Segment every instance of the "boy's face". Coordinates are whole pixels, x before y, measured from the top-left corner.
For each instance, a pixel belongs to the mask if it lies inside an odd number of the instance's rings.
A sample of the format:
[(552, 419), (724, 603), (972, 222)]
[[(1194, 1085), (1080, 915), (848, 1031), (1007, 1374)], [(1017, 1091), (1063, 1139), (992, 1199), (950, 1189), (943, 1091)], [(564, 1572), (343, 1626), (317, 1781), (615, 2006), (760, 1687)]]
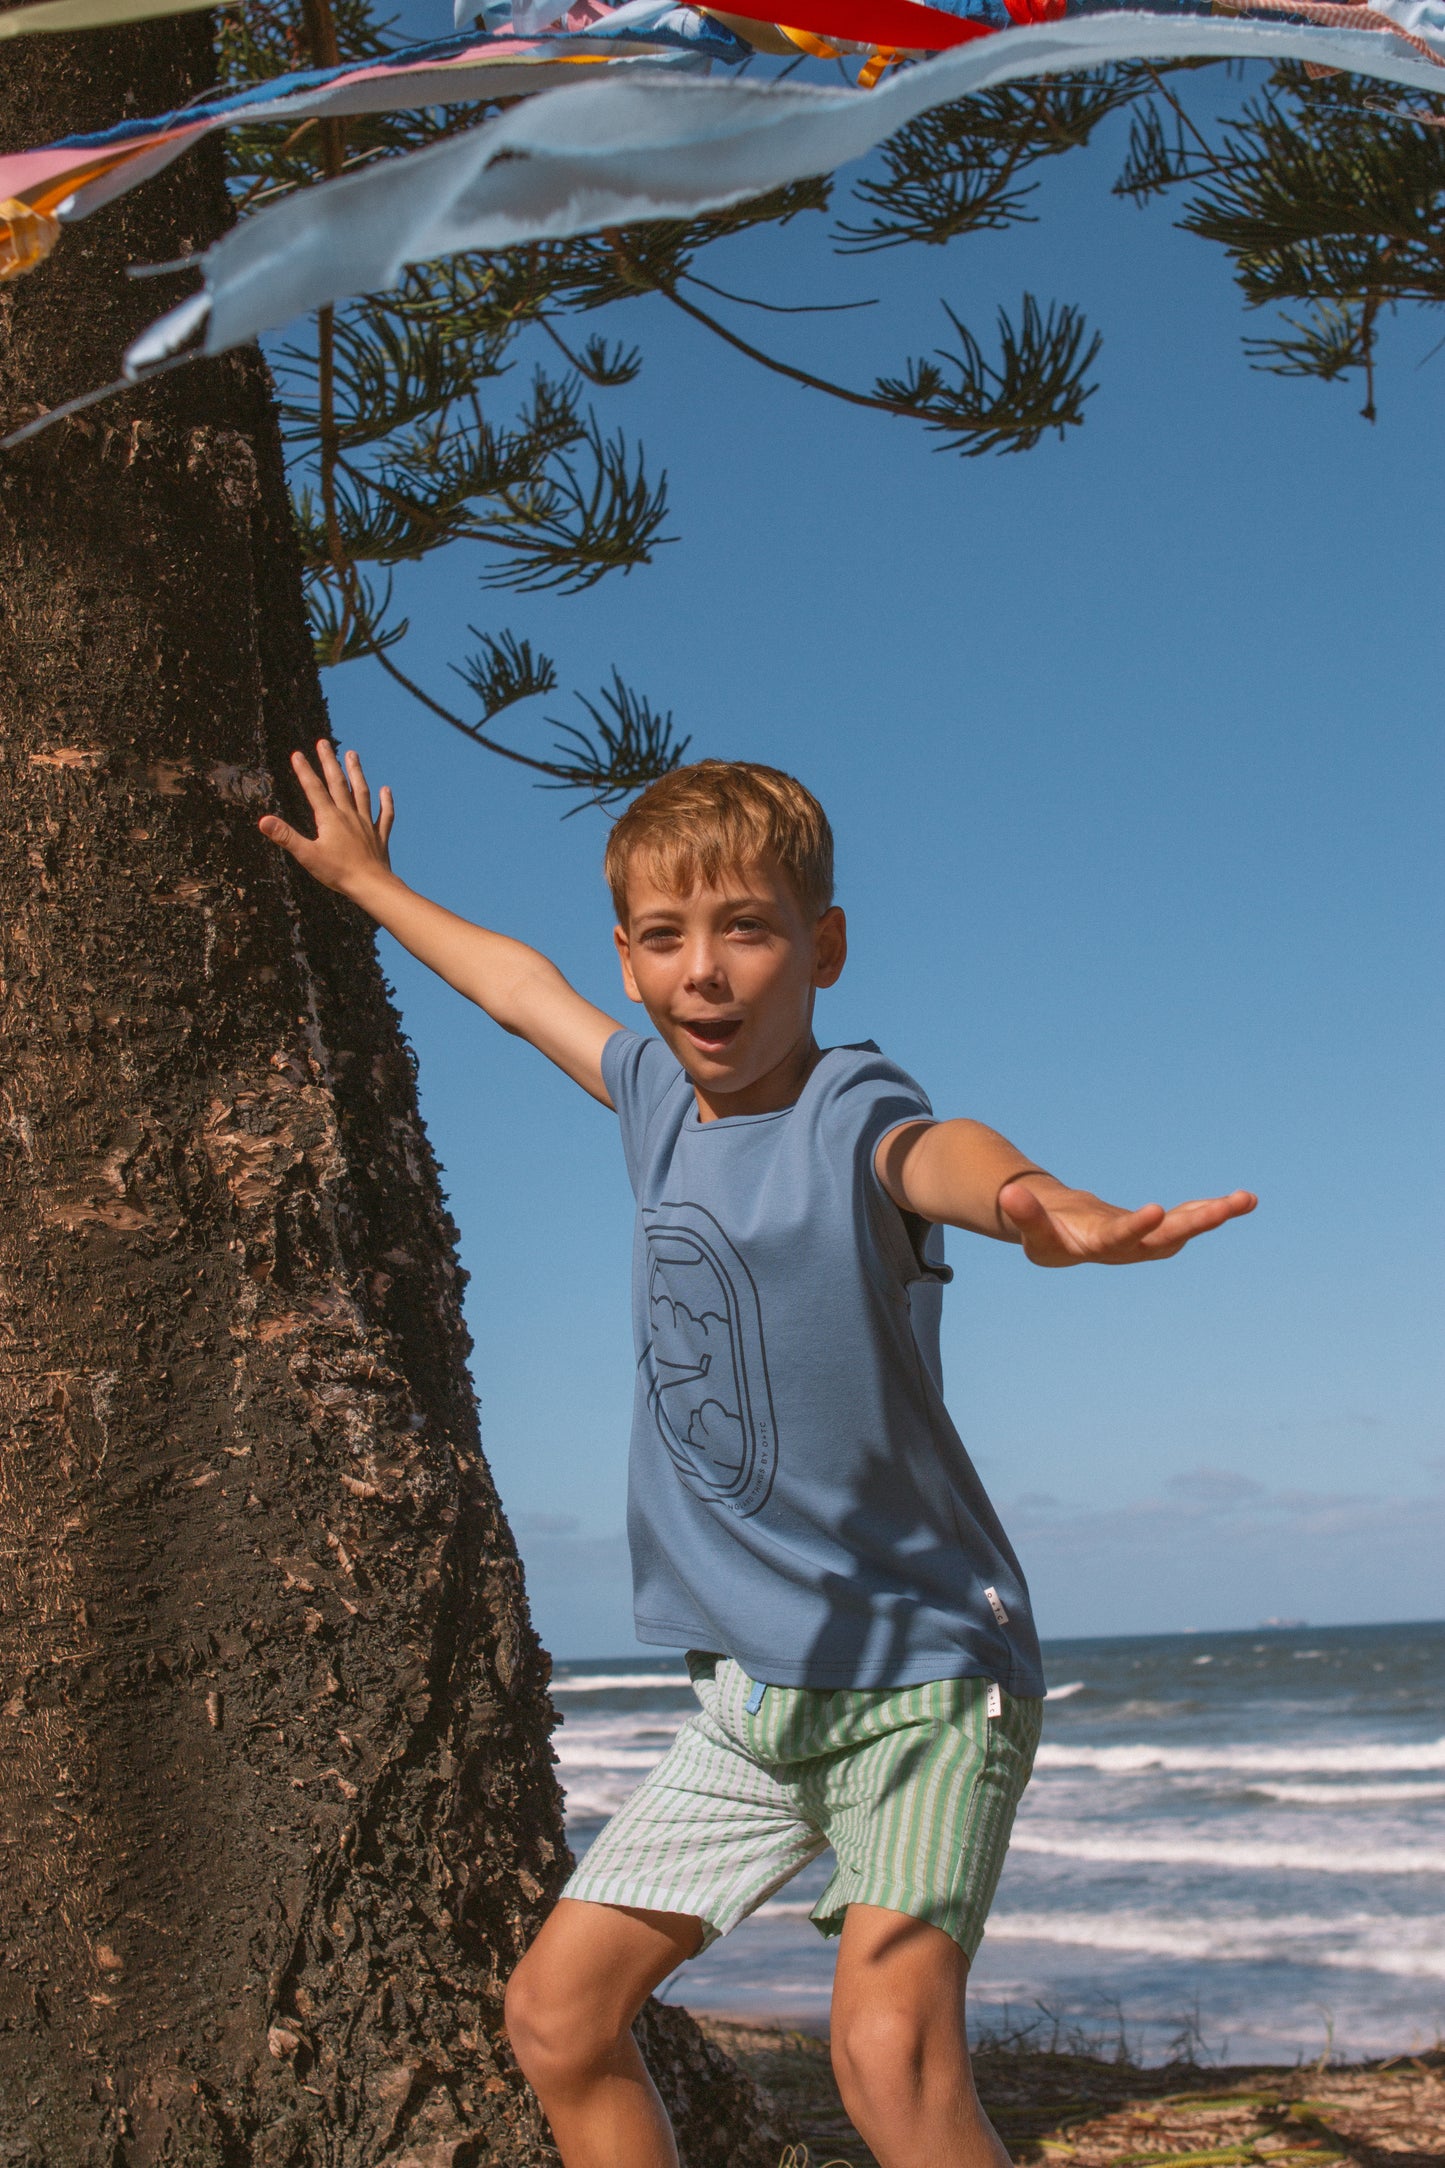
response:
[(834, 905), (816, 919), (806, 913), (785, 874), (769, 860), (722, 875), (717, 886), (698, 886), (682, 897), (659, 886), (646, 859), (639, 854), (628, 871), (628, 921), (615, 932), (627, 995), (643, 1004), (653, 1025), (692, 1079), (704, 1113), (770, 1111), (767, 1101), (788, 1104), (805, 1074), (812, 1047), (812, 1011), (816, 991), (837, 981), (846, 958), (844, 914)]

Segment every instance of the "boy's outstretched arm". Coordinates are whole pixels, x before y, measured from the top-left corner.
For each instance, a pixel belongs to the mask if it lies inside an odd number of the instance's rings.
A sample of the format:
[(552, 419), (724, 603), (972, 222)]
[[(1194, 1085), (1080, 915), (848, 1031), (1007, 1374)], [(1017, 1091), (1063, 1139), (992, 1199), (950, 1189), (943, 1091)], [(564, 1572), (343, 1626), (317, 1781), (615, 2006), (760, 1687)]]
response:
[(259, 829), (321, 883), (357, 903), (419, 959), (511, 1033), (525, 1038), (604, 1105), (612, 1105), (601, 1074), (601, 1053), (618, 1024), (578, 994), (544, 955), (520, 942), (472, 924), (409, 888), (389, 867), (388, 843), (395, 816), (391, 790), (383, 786), (376, 817), (359, 756), (349, 751), (344, 770), (327, 741), (317, 741), (318, 771), (299, 751), (291, 764), (316, 821), (316, 837), (307, 837), (275, 814), (262, 817)]
[(924, 1218), (1020, 1244), (1033, 1264), (1057, 1267), (1086, 1263), (1119, 1264), (1157, 1260), (1175, 1255), (1191, 1239), (1255, 1208), (1257, 1196), (1242, 1189), (1224, 1197), (1186, 1202), (1167, 1211), (1155, 1203), (1133, 1211), (1109, 1204), (1092, 1193), (1070, 1187), (1040, 1169), (999, 1133), (969, 1119), (907, 1124), (883, 1138), (874, 1159), (879, 1179), (897, 1205)]

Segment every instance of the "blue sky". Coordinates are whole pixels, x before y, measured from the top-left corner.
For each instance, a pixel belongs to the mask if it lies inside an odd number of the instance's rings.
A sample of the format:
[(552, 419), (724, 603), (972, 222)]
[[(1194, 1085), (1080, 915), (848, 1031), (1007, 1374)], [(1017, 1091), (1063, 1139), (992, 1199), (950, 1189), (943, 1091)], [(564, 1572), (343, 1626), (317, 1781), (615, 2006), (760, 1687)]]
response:
[[(1123, 142), (1114, 130), (1049, 174), (1037, 226), (929, 252), (837, 259), (818, 218), (714, 252), (706, 276), (779, 301), (882, 297), (872, 311), (795, 319), (731, 312), (746, 333), (855, 382), (942, 337), (941, 294), (981, 331), (1024, 291), (1079, 302), (1106, 338), (1086, 427), (1021, 457), (962, 462), (901, 422), (853, 410), (768, 377), (654, 300), (616, 321), (647, 355), (638, 384), (599, 406), (670, 470), (675, 543), (649, 568), (573, 600), (484, 595), (467, 549), (435, 558), (404, 582), (414, 666), (445, 698), (470, 622), (524, 632), (557, 656), (565, 684), (595, 688), (615, 664), (693, 734), (693, 752), (766, 759), (799, 772), (831, 811), (854, 947), (844, 983), (819, 1006), (824, 1043), (872, 1037), (923, 1081), (938, 1110), (990, 1120), (1054, 1170), (1128, 1204), (1254, 1186), (1261, 1210), (1161, 1268), (1040, 1274), (1006, 1248), (956, 1235), (944, 1349), (953, 1411), (1020, 1549), (1046, 1635), (1416, 1617), (1445, 1611), (1445, 1425), (1441, 1425), (1441, 778), (1442, 368), (1419, 318), (1388, 327), (1379, 423), (1359, 420), (1360, 389), (1285, 382), (1247, 368), (1240, 304), (1220, 253), (1108, 194)], [(632, 1647), (622, 1511), (632, 1372), (626, 1272), (632, 1207), (610, 1117), (383, 941), (463, 1243), (486, 1449), (522, 1548), (541, 1631), (561, 1657), (621, 1653)], [(589, 996), (622, 1015), (599, 863), (606, 828), (435, 725), (365, 664), (329, 678), (336, 730), (398, 794), (397, 868), (456, 909), (544, 947)], [(541, 747), (544, 724), (511, 717), (516, 742)]]

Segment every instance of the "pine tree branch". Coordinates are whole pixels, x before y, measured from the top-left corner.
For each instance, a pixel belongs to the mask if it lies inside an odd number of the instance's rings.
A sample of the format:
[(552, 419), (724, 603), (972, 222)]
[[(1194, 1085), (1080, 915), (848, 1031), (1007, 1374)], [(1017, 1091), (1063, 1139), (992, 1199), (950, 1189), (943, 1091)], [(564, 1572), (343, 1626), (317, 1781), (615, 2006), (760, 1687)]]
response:
[(595, 386), (613, 388), (634, 381), (641, 369), (641, 356), (637, 348), (625, 349), (619, 341), (610, 356), (605, 341), (594, 335), (586, 342), (581, 355), (575, 354), (557, 330), (550, 314), (539, 308), (533, 319), (552, 340), (578, 375)]
[(540, 787), (586, 791), (588, 803), (603, 805), (642, 787), (679, 763), (692, 741), (673, 739), (670, 713), (656, 718), (645, 699), (633, 694), (614, 668), (612, 687), (603, 689), (601, 699), (612, 712), (612, 722), (592, 700), (577, 694), (601, 742), (600, 750), (578, 727), (548, 717), (554, 728), (577, 748), (577, 757), (570, 761), (549, 761), (530, 756), (486, 734), (481, 726), (471, 725), (421, 687), (386, 654), (377, 649), (374, 656), (385, 672), (420, 704), (474, 743), (546, 779)]
[(867, 297), (852, 301), (828, 304), (779, 304), (756, 297), (736, 294), (704, 278), (690, 269), (685, 275), (688, 283), (696, 285), (727, 301), (775, 314), (786, 315), (813, 315), (827, 313), (845, 313), (879, 306), (877, 297)]
[(960, 341), (960, 356), (939, 356), (956, 372), (957, 383), (949, 385), (935, 362), (912, 361), (905, 378), (879, 378), (876, 392), (864, 394), (769, 355), (669, 288), (660, 289), (673, 304), (771, 371), (845, 402), (919, 422), (947, 437), (947, 447), (966, 456), (1031, 448), (1048, 429), (1064, 430), (1082, 420), (1082, 406), (1094, 389), (1081, 383), (1103, 344), (1097, 333), (1085, 349), (1083, 320), (1070, 304), (1041, 315), (1031, 295), (1024, 297), (1023, 331), (1016, 334), (1005, 312), (998, 312), (1003, 366), (996, 370), (985, 362), (979, 344), (951, 308), (944, 309)]
[(771, 372), (846, 403), (888, 413), (906, 415), (911, 411), (904, 403), (855, 390), (768, 354), (732, 330), (699, 306), (685, 299), (674, 287), (663, 285), (654, 289), (680, 310), (712, 332), (724, 342)]
[(555, 691), (557, 683), (556, 667), (549, 656), (534, 654), (530, 642), (505, 631), (499, 636), (485, 633), (473, 625), (467, 628), (480, 643), (479, 649), (462, 664), (450, 666), (470, 688), (482, 706), (481, 728), (491, 723), (497, 715), (522, 700)]
[(474, 743), (504, 758), (555, 780), (566, 781), (563, 772), (554, 764), (539, 760), (486, 735), (481, 727), (469, 723), (431, 695), (404, 671), (380, 647), (370, 650), (374, 659), (393, 680), (434, 715)]

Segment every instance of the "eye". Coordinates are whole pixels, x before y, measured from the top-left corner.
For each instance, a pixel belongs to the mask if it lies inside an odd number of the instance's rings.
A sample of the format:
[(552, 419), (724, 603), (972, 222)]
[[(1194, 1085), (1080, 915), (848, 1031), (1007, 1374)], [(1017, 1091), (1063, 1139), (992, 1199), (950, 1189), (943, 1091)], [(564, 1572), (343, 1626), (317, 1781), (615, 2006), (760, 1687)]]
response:
[(759, 918), (750, 916), (740, 916), (732, 921), (729, 926), (729, 932), (739, 934), (747, 938), (765, 937), (769, 930), (766, 922)]
[(667, 927), (654, 927), (645, 931), (640, 938), (642, 946), (653, 949), (661, 949), (674, 944), (678, 937), (676, 929)]

